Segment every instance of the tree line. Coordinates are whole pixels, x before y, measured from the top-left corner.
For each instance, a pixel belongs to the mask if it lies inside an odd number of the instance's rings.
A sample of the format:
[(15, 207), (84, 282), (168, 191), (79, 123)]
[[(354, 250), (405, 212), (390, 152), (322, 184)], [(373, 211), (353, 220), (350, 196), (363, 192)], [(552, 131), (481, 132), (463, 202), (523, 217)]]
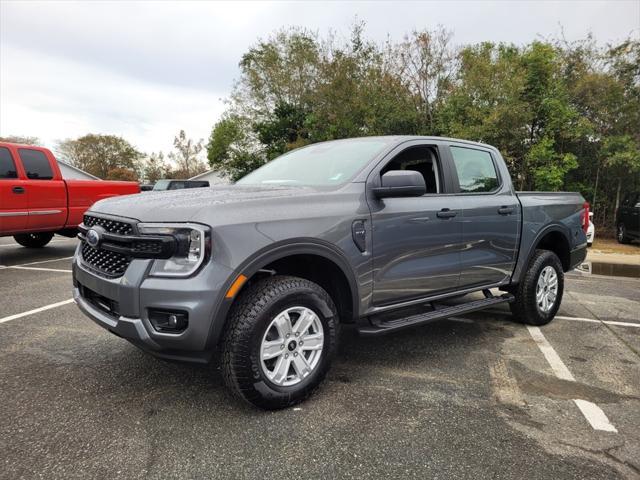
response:
[[(54, 149), (58, 158), (101, 179), (136, 181), (152, 183), (164, 178), (186, 179), (207, 171), (207, 166), (201, 157), (204, 147), (203, 140), (196, 141), (188, 138), (183, 129), (174, 137), (174, 150), (166, 155), (162, 152), (146, 154), (140, 151), (124, 138), (114, 135), (88, 134), (76, 139), (68, 139), (58, 142)], [(0, 140), (29, 145), (41, 145), (41, 141), (36, 137), (13, 136), (0, 138)]]
[(398, 42), (390, 40), (380, 45), (366, 38), (364, 23), (356, 23), (345, 39), (333, 34), (326, 36), (300, 28), (283, 29), (252, 46), (240, 59), (240, 75), (227, 102), (227, 110), (213, 128), (206, 149), (211, 167), (235, 180), (288, 150), (316, 142), (356, 136), (406, 134), (447, 136), (489, 143), (501, 150), (519, 190), (578, 190), (592, 203), (598, 224), (611, 224), (622, 194), (640, 188), (640, 41), (630, 38), (613, 45), (599, 45), (592, 36), (571, 43), (562, 38), (533, 41), (525, 45), (485, 42), (454, 47), (452, 34), (443, 28), (413, 31)]

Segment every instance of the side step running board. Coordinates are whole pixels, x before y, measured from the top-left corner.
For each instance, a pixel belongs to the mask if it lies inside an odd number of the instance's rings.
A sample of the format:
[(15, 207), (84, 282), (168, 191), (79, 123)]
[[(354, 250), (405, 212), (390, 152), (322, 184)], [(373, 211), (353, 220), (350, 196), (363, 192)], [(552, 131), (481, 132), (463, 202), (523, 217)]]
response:
[(422, 325), (434, 321), (470, 312), (487, 308), (499, 304), (513, 302), (514, 296), (508, 293), (500, 296), (489, 296), (485, 298), (451, 306), (436, 306), (433, 310), (404, 317), (385, 321), (384, 319), (375, 317), (370, 319), (370, 325), (362, 326), (358, 329), (359, 334), (370, 336), (384, 334), (406, 328)]

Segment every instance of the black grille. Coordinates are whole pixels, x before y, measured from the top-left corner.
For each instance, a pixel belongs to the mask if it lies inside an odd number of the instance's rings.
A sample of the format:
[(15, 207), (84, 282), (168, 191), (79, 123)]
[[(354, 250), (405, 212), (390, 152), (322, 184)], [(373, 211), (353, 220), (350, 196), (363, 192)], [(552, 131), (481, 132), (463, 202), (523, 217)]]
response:
[(125, 235), (129, 235), (133, 234), (133, 228), (132, 224), (124, 222), (88, 215), (85, 215), (83, 222), (85, 226), (89, 228), (98, 225), (104, 228), (107, 232), (116, 234)]
[(132, 247), (134, 251), (138, 253), (153, 254), (160, 254), (162, 251), (162, 244), (161, 242), (149, 240), (150, 241), (137, 241), (133, 242)]
[(82, 257), (85, 263), (97, 272), (109, 277), (118, 277), (123, 275), (131, 261), (131, 257), (115, 252), (100, 249), (96, 249), (83, 242), (82, 249)]
[[(127, 255), (98, 248), (93, 248), (83, 241), (82, 248), (82, 256), (84, 263), (97, 273), (103, 276), (113, 278), (122, 276), (131, 262), (132, 258)], [(129, 223), (90, 215), (85, 215), (83, 221), (84, 225), (88, 228), (98, 225), (102, 227), (106, 231), (110, 233), (127, 236), (133, 234), (133, 225)]]

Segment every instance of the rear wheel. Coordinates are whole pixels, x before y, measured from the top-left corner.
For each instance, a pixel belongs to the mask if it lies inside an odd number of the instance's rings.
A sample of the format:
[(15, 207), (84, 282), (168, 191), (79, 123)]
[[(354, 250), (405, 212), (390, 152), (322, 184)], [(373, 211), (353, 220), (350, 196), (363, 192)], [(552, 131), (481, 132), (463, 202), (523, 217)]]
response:
[(284, 408), (303, 401), (315, 390), (325, 377), (336, 349), (338, 316), (335, 305), (325, 290), (316, 284), (301, 278), (285, 276), (276, 276), (258, 281), (243, 292), (232, 309), (224, 340), (222, 367), (225, 383), (239, 397), (256, 406), (267, 409)]
[(622, 244), (626, 244), (630, 243), (631, 239), (628, 236), (626, 228), (624, 224), (625, 223), (620, 223), (617, 227), (617, 231), (616, 235), (618, 242)]
[(562, 299), (564, 284), (564, 276), (561, 262), (555, 253), (545, 250), (537, 250), (531, 260), (523, 279), (517, 287), (515, 294), (515, 301), (509, 305), (515, 319), (520, 322), (531, 325), (544, 325), (553, 320), (559, 308)]
[(54, 233), (48, 232), (41, 232), (37, 233), (31, 233), (15, 235), (14, 238), (17, 243), (25, 247), (30, 248), (42, 248), (50, 242), (54, 235)]

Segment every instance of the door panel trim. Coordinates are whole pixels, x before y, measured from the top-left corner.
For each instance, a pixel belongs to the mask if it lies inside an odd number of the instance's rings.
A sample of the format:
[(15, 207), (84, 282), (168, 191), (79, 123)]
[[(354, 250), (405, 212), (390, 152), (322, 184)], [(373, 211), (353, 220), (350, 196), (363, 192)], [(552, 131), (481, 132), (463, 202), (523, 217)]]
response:
[(15, 212), (0, 212), (0, 217), (4, 217), (21, 216), (28, 216), (29, 214), (29, 212), (25, 211), (17, 211)]
[(29, 215), (49, 215), (62, 213), (62, 210), (33, 210), (29, 212)]

